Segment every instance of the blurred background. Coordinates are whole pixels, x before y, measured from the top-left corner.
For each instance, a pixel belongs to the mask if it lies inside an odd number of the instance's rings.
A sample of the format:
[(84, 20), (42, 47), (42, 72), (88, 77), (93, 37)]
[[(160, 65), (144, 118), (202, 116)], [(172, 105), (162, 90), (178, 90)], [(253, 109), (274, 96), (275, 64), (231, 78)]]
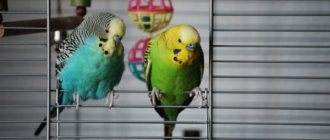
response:
[[(177, 124), (173, 134), (178, 137), (183, 136), (185, 130), (196, 130), (200, 133), (200, 137), (206, 139), (209, 135), (207, 131), (207, 113), (213, 111), (212, 119), (213, 139), (231, 140), (260, 139), (283, 140), (289, 139), (300, 140), (321, 140), (330, 139), (330, 70), (330, 7), (330, 0), (213, 0), (212, 7), (209, 0), (172, 0), (174, 8), (174, 15), (168, 27), (178, 24), (190, 24), (196, 27), (201, 36), (201, 43), (205, 58), (205, 65), (203, 81), (200, 87), (204, 89), (213, 84), (213, 99), (212, 110), (205, 108), (188, 108), (179, 115), (178, 121), (192, 121), (188, 124)], [(47, 59), (46, 32), (40, 33), (4, 37), (0, 38), (0, 139), (36, 139), (32, 134), (46, 114)], [(116, 107), (110, 109), (103, 107), (82, 107), (78, 110), (71, 108), (66, 109), (61, 115), (63, 122), (70, 121), (163, 121), (152, 108), (123, 108), (119, 106), (151, 106), (146, 93), (121, 93), (115, 103)], [(81, 136), (96, 137), (86, 139), (108, 139), (103, 137), (122, 137), (163, 136), (163, 123), (61, 123), (59, 131), (61, 136)], [(91, 6), (87, 8), (87, 15), (105, 11), (110, 12), (124, 19), (127, 28), (123, 43), (125, 47), (125, 58), (126, 68), (121, 83), (114, 89), (119, 90), (139, 91), (146, 90), (145, 84), (134, 77), (127, 67), (127, 55), (134, 44), (140, 39), (149, 35), (140, 30), (130, 22), (127, 9), (129, 0), (93, 0)], [(45, 0), (8, 0), (8, 12), (2, 12), (3, 23), (24, 20), (47, 18), (47, 8)], [(69, 0), (51, 0), (51, 17), (58, 17), (74, 16), (76, 7), (72, 7)], [(103, 105), (105, 100), (86, 101), (82, 105)], [(52, 89), (55, 89), (55, 73), (53, 68), (52, 73)], [(55, 61), (56, 54), (52, 45), (52, 69)], [(52, 123), (52, 136), (56, 135), (56, 123)], [(209, 64), (213, 65), (213, 73), (209, 73)], [(30, 29), (45, 30), (45, 28), (35, 28), (32, 24)], [(45, 139), (46, 133), (42, 132), (40, 139)], [(53, 92), (52, 97), (52, 104), (56, 100)], [(209, 60), (209, 48), (213, 57)], [(20, 28), (20, 30), (29, 30), (29, 28)], [(81, 139), (83, 138), (67, 138), (61, 139)], [(194, 100), (191, 105), (198, 105)]]

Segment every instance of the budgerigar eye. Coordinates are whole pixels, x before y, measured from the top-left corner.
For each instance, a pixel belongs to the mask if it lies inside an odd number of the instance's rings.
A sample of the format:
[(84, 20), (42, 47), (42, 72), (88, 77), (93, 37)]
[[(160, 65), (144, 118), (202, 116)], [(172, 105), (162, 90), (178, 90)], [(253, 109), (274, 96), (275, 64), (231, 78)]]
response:
[(109, 33), (109, 30), (107, 29), (104, 30), (106, 31), (104, 32)]
[(179, 37), (178, 41), (180, 44), (182, 42), (180, 38)]

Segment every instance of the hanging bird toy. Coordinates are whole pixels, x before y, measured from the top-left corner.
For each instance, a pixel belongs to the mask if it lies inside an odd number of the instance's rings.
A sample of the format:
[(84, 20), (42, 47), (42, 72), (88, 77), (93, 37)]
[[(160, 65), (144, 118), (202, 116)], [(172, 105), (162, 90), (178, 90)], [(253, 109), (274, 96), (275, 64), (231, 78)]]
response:
[(130, 70), (135, 77), (141, 81), (145, 81), (144, 78), (143, 68), (144, 62), (143, 64), (144, 53), (148, 43), (152, 36), (152, 33), (160, 30), (167, 26), (171, 20), (173, 16), (173, 8), (171, 0), (129, 0), (128, 10), (129, 16), (133, 24), (137, 26), (140, 29), (148, 33), (149, 33), (149, 38), (143, 38), (138, 41), (131, 49), (129, 53), (128, 64)]

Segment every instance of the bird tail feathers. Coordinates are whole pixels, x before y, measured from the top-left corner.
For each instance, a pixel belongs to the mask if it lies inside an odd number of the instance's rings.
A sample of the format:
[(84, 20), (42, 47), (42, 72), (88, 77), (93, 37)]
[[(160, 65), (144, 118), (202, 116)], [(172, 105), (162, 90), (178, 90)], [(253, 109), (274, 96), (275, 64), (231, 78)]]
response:
[[(47, 118), (46, 116), (43, 120), (42, 124), (41, 122), (40, 124), (36, 130), (35, 130), (34, 134), (35, 136), (39, 136), (42, 131), (45, 127), (46, 126), (46, 122), (44, 122), (48, 119)], [(50, 112), (50, 118), (53, 118), (57, 116), (57, 110), (54, 106)], [(61, 113), (64, 109), (64, 107), (60, 107), (59, 109), (59, 113)]]
[[(164, 136), (167, 137), (172, 137), (172, 133), (174, 129), (175, 125), (174, 123), (164, 123)], [(172, 140), (172, 138), (166, 138), (163, 140)]]

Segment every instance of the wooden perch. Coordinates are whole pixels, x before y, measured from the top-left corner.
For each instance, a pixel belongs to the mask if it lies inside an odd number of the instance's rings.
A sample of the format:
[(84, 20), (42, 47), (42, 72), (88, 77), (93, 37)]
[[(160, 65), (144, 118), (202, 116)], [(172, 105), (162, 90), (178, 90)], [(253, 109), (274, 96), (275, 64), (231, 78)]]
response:
[[(0, 38), (2, 37), (6, 37), (10, 36), (28, 34), (46, 32), (47, 23), (47, 19), (37, 19), (35, 20), (26, 20), (22, 21), (6, 22), (2, 23), (3, 28), (0, 24)], [(52, 18), (51, 21), (51, 26), (50, 30), (52, 31), (59, 30), (67, 30), (72, 29), (76, 27), (80, 24), (83, 19), (83, 17), (77, 16), (71, 16), (69, 17), (62, 17)]]

